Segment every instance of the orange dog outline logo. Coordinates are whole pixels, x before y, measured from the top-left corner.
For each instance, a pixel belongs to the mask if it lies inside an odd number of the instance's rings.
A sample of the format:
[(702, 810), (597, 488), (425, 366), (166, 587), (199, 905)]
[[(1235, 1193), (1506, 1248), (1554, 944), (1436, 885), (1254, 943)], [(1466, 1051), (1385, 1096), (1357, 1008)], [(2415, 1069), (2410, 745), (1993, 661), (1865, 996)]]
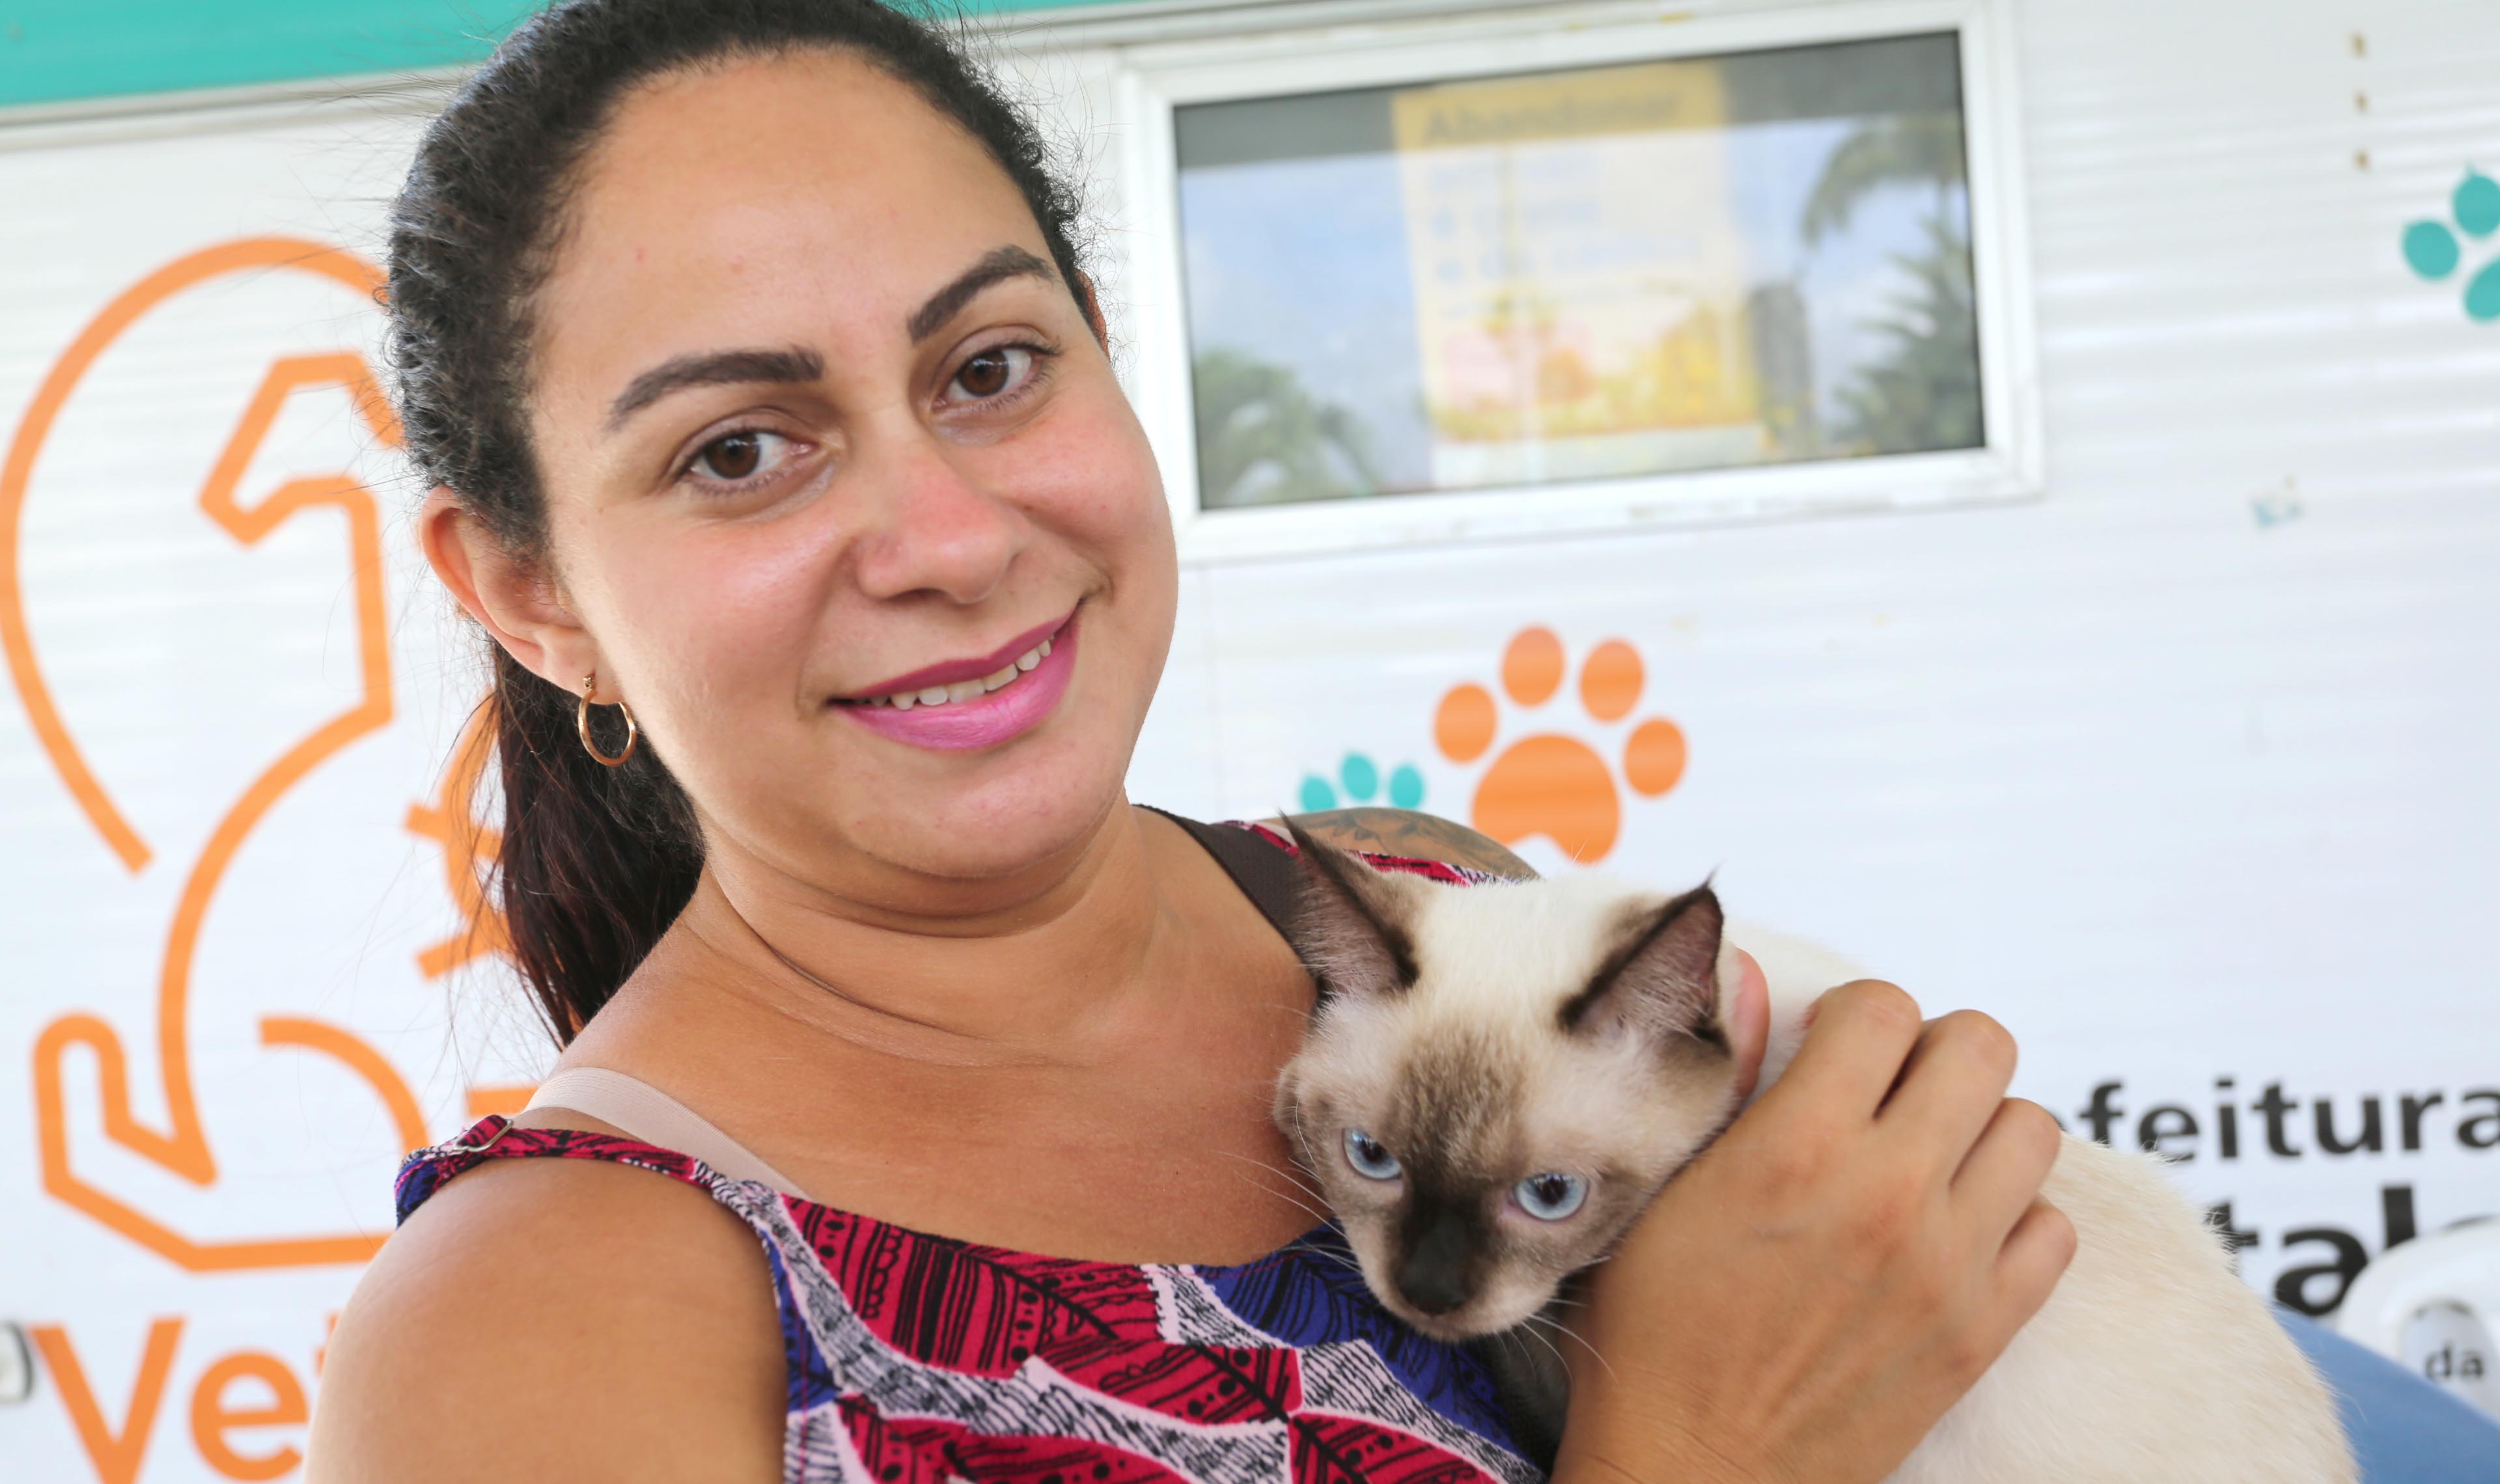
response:
[[(169, 1126), (151, 1129), (131, 1112), (128, 1058), (117, 1031), (93, 1013), (63, 1014), (41, 1032), (32, 1055), (43, 1186), (54, 1198), (194, 1273), (365, 1261), (381, 1237), (354, 1233), (230, 1240), (195, 1240), (81, 1176), (72, 1162), (61, 1069), (71, 1047), (84, 1045), (96, 1056), (104, 1133), (114, 1142), (200, 1187), (214, 1185), (219, 1173), (192, 1083), (188, 1028), (194, 953), (222, 878), (247, 841), (287, 792), (352, 742), (387, 728), (394, 716), (380, 518), (374, 493), (344, 471), (289, 479), (256, 504), (245, 504), (238, 485), (292, 393), (334, 386), (347, 393), (375, 440), (399, 447), (402, 431), (366, 360), (353, 350), (276, 358), (245, 410), (198, 495), (199, 509), (247, 547), (303, 512), (335, 509), (345, 518), (362, 690), (354, 705), (317, 725), (254, 778), (219, 819), (187, 873), (160, 960), (154, 1030)], [(147, 870), (155, 854), (105, 789), (65, 726), (33, 649), (18, 576), (21, 520), (35, 467), (53, 423), (85, 374), (121, 334), (167, 300), (218, 277), (250, 272), (305, 272), (372, 297), (383, 286), (377, 268), (338, 248), (290, 238), (258, 238), (224, 243), (176, 259), (122, 293), (82, 329), (38, 386), (0, 467), (0, 646), (40, 744), (88, 820), (133, 875)], [(424, 950), (418, 965), (429, 979), (505, 944), (501, 925), (486, 908), (478, 866), (494, 856), (496, 834), (472, 818), (466, 802), (487, 755), (487, 729), (474, 718), (435, 802), (409, 810), (408, 828), (442, 844), (452, 899), (476, 927)], [(390, 1116), (400, 1142), (411, 1151), (429, 1142), (421, 1107), (406, 1080), (374, 1046), (339, 1026), (294, 1015), (261, 1017), (259, 1042), (330, 1056), (367, 1083)]]

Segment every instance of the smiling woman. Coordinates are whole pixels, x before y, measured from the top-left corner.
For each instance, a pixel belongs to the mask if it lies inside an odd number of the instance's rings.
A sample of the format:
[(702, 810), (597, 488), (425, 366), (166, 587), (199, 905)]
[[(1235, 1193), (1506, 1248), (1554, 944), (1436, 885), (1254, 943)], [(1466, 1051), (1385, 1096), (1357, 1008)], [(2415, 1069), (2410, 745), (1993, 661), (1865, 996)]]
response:
[[(1297, 879), (1284, 837), (1131, 808), (1122, 783), (1167, 656), (1178, 577), (1158, 469), (1105, 354), (1106, 328), (1073, 247), (1074, 208), (1028, 123), (933, 32), (872, 0), (573, 0), (517, 31), (429, 131), (392, 218), (391, 353), (410, 453), (432, 484), (417, 524), (432, 568), (488, 639), (504, 833), (498, 895), (520, 969), (565, 1053), (530, 1109), (412, 1159), (401, 1185), (402, 1227), (364, 1279), (329, 1349), (310, 1469), (316, 1479), (1452, 1479), (1534, 1477), (1475, 1358), (1404, 1329), (1353, 1280), (1341, 1240), (1312, 1221), (1269, 1099), (1312, 1009), (1313, 981), (1283, 937)], [(2001, 1100), (2010, 1062), (1966, 1020), (1923, 1032), (1906, 996), (1870, 984), (1835, 996), (1800, 1067), (1728, 1139), (1850, 1151), (1787, 1176), (1733, 1156), (1692, 1201), (1663, 1203), (1592, 1294), (1600, 1313), (1678, 1312), (1694, 1322), (1592, 1328), (1607, 1374), (1656, 1384), (1580, 1387), (1558, 1474), (1873, 1481), (1938, 1417), (2045, 1294), (2071, 1240), (2036, 1194), (2043, 1116)], [(1378, 867), (1473, 882), (1517, 866), (1498, 846), (1432, 820), (1373, 810), (1333, 824)], [(636, 745), (601, 756), (576, 719), (586, 701), (624, 706)], [(1938, 1117), (1879, 1130), (1877, 1101), (1898, 1084)]]

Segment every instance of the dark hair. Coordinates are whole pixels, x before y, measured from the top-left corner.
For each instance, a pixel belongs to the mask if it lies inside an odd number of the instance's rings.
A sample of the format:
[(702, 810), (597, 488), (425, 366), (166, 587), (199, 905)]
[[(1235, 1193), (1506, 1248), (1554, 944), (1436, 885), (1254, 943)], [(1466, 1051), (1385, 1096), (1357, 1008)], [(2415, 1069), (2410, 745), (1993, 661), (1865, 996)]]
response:
[[(535, 300), (556, 257), (579, 166), (626, 92), (654, 77), (723, 61), (821, 49), (850, 52), (910, 86), (984, 147), (1023, 194), (1067, 285), (1082, 283), (1074, 242), (1076, 193), (1053, 176), (1038, 133), (943, 35), (875, 0), (568, 0), (516, 29), (428, 129), (389, 218), (387, 352), (409, 453), (426, 483), (446, 485), (509, 550), (531, 560), (545, 557), (544, 493), (524, 412), (531, 384)], [(616, 991), (690, 899), (704, 855), (690, 802), (646, 740), (626, 765), (610, 770), (590, 758), (576, 736), (576, 695), (546, 683), (490, 643), (495, 683), (489, 697), (505, 822), (493, 899), (505, 914), (513, 960), (561, 1045)]]

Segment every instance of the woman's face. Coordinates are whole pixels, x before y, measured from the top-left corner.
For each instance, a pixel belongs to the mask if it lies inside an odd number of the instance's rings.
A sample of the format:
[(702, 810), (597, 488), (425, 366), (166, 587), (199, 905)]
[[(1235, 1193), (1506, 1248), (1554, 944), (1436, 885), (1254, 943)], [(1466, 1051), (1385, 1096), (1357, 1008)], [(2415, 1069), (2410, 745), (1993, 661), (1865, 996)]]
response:
[[(550, 576), (599, 670), (601, 700), (624, 699), (696, 804), (719, 867), (745, 860), (811, 881), (853, 879), (864, 864), (950, 878), (1002, 876), (1080, 842), (1113, 804), (1168, 649), (1177, 581), (1168, 516), (1152, 456), (1090, 323), (1016, 188), (978, 145), (905, 84), (844, 53), (736, 62), (660, 81), (630, 95), (589, 158), (539, 311), (532, 422), (548, 503)], [(576, 690), (557, 645), (540, 669)]]

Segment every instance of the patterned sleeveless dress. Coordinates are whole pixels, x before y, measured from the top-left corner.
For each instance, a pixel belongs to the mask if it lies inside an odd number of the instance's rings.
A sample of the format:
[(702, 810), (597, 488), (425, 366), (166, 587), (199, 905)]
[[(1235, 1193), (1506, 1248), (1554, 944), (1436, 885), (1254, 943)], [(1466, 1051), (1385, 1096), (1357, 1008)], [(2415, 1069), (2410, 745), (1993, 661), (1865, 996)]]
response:
[[(571, 1158), (623, 1163), (700, 1187), (751, 1228), (771, 1267), (787, 1369), (783, 1479), (857, 1484), (1538, 1484), (1542, 1474), (1517, 1449), (1487, 1373), (1467, 1351), (1419, 1336), (1380, 1306), (1362, 1283), (1341, 1234), (1328, 1226), (1242, 1266), (1132, 1265), (1050, 1258), (931, 1236), (727, 1177), (688, 1155), (578, 1130), (516, 1129), (488, 1116), (454, 1142), (411, 1155), (398, 1178), (400, 1221), (452, 1178), (486, 1159)], [(1290, 903), (1290, 841), (1262, 828), (1181, 820), (1273, 922)], [(1460, 883), (1483, 878), (1439, 863), (1370, 855), (1372, 865)]]

